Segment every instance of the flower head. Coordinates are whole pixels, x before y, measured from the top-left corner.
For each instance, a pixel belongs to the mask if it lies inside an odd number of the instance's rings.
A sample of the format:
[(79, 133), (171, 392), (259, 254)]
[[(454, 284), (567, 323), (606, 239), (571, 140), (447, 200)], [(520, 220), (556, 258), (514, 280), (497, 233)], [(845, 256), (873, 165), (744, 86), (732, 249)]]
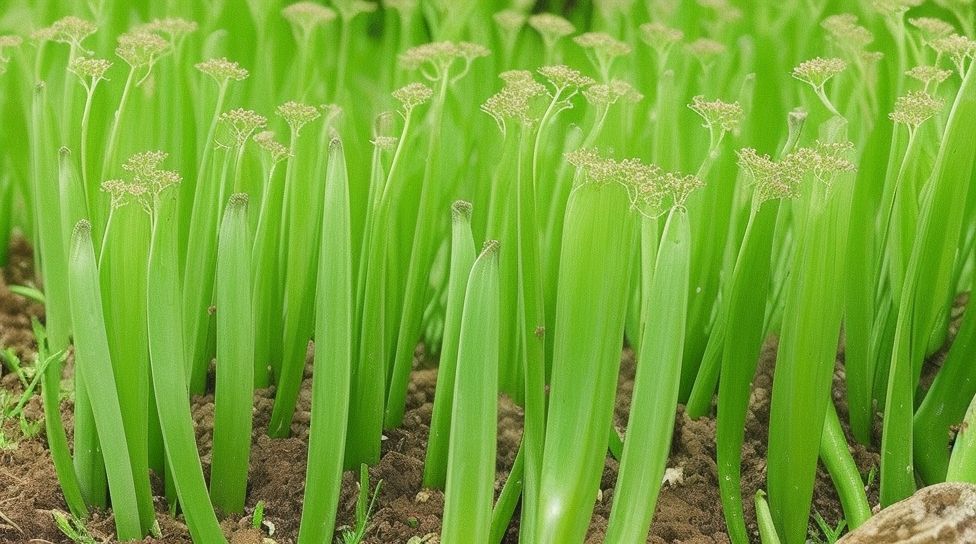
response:
[(812, 173), (817, 180), (829, 188), (838, 175), (846, 173), (852, 173), (856, 171), (856, 166), (850, 161), (848, 157), (853, 149), (853, 143), (848, 142), (825, 143), (818, 140), (813, 147), (800, 148), (794, 152), (795, 160), (807, 170)]
[(170, 45), (168, 41), (156, 34), (147, 32), (129, 32), (118, 37), (118, 45), (115, 53), (133, 68), (147, 66), (151, 67), (155, 63), (159, 56), (168, 51)]
[(821, 23), (821, 27), (825, 29), (833, 42), (842, 50), (846, 51), (849, 56), (861, 51), (874, 40), (873, 34), (867, 29), (859, 25), (857, 16), (847, 13), (829, 16)]
[(921, 65), (912, 68), (906, 72), (906, 75), (923, 83), (926, 87), (933, 82), (937, 84), (943, 82), (951, 76), (952, 71), (939, 68), (935, 66), (925, 65)]
[(572, 68), (565, 65), (551, 65), (540, 67), (537, 71), (552, 84), (554, 88), (558, 90), (565, 89), (576, 89), (585, 88), (595, 83), (593, 79)]
[(558, 15), (547, 13), (540, 13), (528, 17), (528, 24), (542, 36), (543, 40), (547, 47), (552, 47), (559, 40), (575, 32), (576, 30), (575, 26), (566, 19)]
[(956, 67), (960, 75), (964, 75), (966, 71), (965, 67), (967, 59), (976, 58), (976, 41), (965, 36), (954, 34), (949, 36), (934, 40), (928, 44), (941, 56), (948, 56)]
[(948, 36), (956, 32), (953, 25), (941, 19), (930, 17), (920, 17), (916, 18), (909, 18), (908, 21), (912, 26), (919, 30), (922, 37), (926, 43)]
[(658, 22), (644, 23), (640, 27), (641, 39), (649, 46), (662, 55), (669, 51), (673, 45), (681, 41), (684, 37), (684, 32), (678, 29), (672, 28)]
[(469, 42), (459, 42), (444, 41), (424, 44), (411, 48), (400, 54), (399, 59), (404, 68), (419, 70), (424, 77), (432, 81), (438, 81), (449, 76), (453, 64), (459, 59), (463, 59), (464, 66), (459, 75), (454, 76), (453, 80), (461, 77), (466, 73), (472, 61), (477, 58), (490, 55), (490, 51), (483, 46)]
[(803, 62), (794, 68), (791, 75), (798, 80), (806, 82), (816, 89), (822, 89), (827, 81), (844, 71), (847, 67), (847, 63), (841, 59), (837, 58), (824, 58), (818, 57)]
[(902, 15), (910, 9), (922, 4), (922, 0), (872, 0), (871, 4), (875, 11), (885, 16), (893, 17)]
[(222, 113), (218, 118), (219, 122), (229, 130), (234, 140), (234, 144), (239, 147), (244, 145), (254, 132), (256, 130), (265, 126), (267, 122), (266, 118), (251, 110), (243, 109), (239, 108)]
[(23, 38), (16, 35), (0, 35), (0, 62), (5, 62), (10, 60), (4, 53), (4, 49), (11, 49), (19, 47), (23, 42)]
[(614, 38), (608, 34), (601, 32), (588, 32), (573, 38), (573, 41), (585, 49), (592, 50), (595, 54), (609, 58), (612, 58), (628, 54), (632, 51), (632, 47), (628, 44)]
[(719, 100), (706, 100), (702, 95), (694, 96), (692, 104), (688, 107), (696, 112), (704, 121), (704, 126), (710, 129), (719, 129), (726, 132), (733, 131), (737, 128), (743, 117), (743, 110), (738, 102), (732, 102), (730, 103)]
[(392, 92), (392, 96), (402, 104), (402, 112), (405, 116), (416, 107), (430, 100), (433, 95), (433, 90), (425, 84), (416, 82), (406, 85)]
[(255, 134), (252, 139), (261, 148), (270, 154), (273, 165), (291, 156), (287, 147), (276, 140), (273, 131), (262, 131)]
[(714, 40), (706, 38), (698, 38), (685, 46), (687, 51), (697, 59), (702, 66), (708, 66), (716, 59), (726, 53), (727, 47), (723, 44)]
[(637, 91), (634, 87), (625, 81), (617, 79), (615, 79), (605, 84), (595, 84), (590, 86), (583, 90), (583, 95), (590, 104), (602, 107), (608, 107), (616, 103), (622, 99), (627, 102), (632, 103), (636, 103), (643, 99), (643, 95)]
[(129, 180), (107, 180), (101, 184), (101, 189), (111, 195), (111, 207), (117, 208), (131, 201), (138, 202), (147, 212), (152, 213), (155, 198), (169, 187), (179, 184), (183, 179), (177, 172), (161, 169), (161, 163), (168, 157), (167, 153), (160, 151), (147, 151), (132, 155), (122, 164), (122, 170), (129, 174)]
[(196, 64), (195, 68), (214, 79), (220, 86), (231, 80), (238, 81), (248, 78), (249, 72), (237, 63), (224, 58), (214, 58)]
[(504, 72), (499, 76), (506, 83), (500, 91), (486, 100), (481, 109), (493, 117), (501, 130), (505, 132), (508, 122), (513, 121), (520, 124), (531, 124), (539, 121), (540, 113), (537, 98), (546, 96), (546, 88), (534, 79), (531, 72), (522, 70)]
[(60, 19), (51, 25), (51, 40), (61, 43), (69, 44), (75, 47), (80, 47), (83, 41), (97, 30), (97, 26), (93, 22), (74, 16), (68, 16)]
[(377, 3), (363, 0), (334, 0), (333, 3), (343, 20), (347, 21), (362, 13), (370, 13), (377, 10)]
[(737, 153), (739, 166), (748, 173), (753, 182), (756, 197), (762, 202), (772, 199), (783, 198), (791, 198), (796, 196), (798, 187), (802, 181), (805, 170), (804, 166), (793, 153), (776, 162), (765, 154), (761, 155), (753, 148), (742, 148)]
[(526, 15), (518, 10), (511, 9), (507, 9), (496, 13), (493, 16), (494, 22), (504, 31), (512, 33), (517, 32), (523, 27), (527, 19)]
[(321, 115), (318, 109), (310, 105), (294, 101), (290, 101), (278, 106), (276, 113), (286, 121), (293, 133), (297, 136), (302, 128), (308, 123), (317, 119)]
[(944, 101), (924, 91), (912, 91), (896, 99), (894, 111), (888, 115), (893, 122), (907, 125), (912, 131), (924, 122), (938, 113), (944, 107)]
[(317, 27), (328, 23), (336, 19), (337, 15), (335, 11), (323, 5), (310, 1), (301, 1), (290, 5), (282, 9), (282, 16), (298, 30), (303, 36), (307, 37)]
[(105, 74), (112, 64), (109, 60), (96, 58), (80, 57), (76, 57), (70, 64), (68, 70), (84, 80), (86, 78), (96, 81), (103, 79)]
[(185, 36), (198, 30), (199, 26), (197, 22), (177, 17), (167, 17), (160, 19), (155, 19), (148, 23), (139, 26), (134, 29), (137, 32), (145, 32), (163, 34), (172, 42), (178, 42)]
[(566, 153), (565, 157), (569, 163), (577, 168), (579, 182), (602, 184), (617, 183), (623, 186), (627, 191), (633, 207), (642, 213), (648, 215), (655, 215), (674, 206), (683, 205), (690, 193), (703, 185), (703, 181), (697, 176), (664, 171), (655, 165), (644, 163), (638, 159), (615, 160), (602, 155), (594, 149), (585, 148)]

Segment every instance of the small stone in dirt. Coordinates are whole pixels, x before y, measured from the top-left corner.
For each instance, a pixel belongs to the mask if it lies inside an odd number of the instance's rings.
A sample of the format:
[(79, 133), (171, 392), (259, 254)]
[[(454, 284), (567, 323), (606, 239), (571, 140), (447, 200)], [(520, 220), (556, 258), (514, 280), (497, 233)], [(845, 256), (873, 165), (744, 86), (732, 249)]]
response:
[(679, 466), (680, 467), (672, 467), (666, 468), (663, 478), (662, 484), (666, 485), (670, 487), (674, 487), (683, 483), (684, 479), (683, 467)]
[(976, 542), (976, 485), (961, 483), (943, 483), (921, 489), (912, 496), (885, 509), (871, 518), (863, 525), (839, 540), (837, 544), (877, 544), (881, 543), (926, 544)]

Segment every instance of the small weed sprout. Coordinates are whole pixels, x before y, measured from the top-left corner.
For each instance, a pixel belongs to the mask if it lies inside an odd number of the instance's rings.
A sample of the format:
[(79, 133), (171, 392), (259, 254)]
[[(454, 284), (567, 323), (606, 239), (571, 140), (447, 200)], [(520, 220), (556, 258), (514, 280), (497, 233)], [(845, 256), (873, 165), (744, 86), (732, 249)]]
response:
[(344, 530), (341, 534), (341, 544), (360, 544), (363, 540), (369, 528), (369, 522), (382, 486), (382, 479), (377, 482), (370, 494), (370, 486), (368, 469), (367, 465), (362, 464), (360, 470), (359, 493), (357, 499), (355, 515), (355, 525), (350, 529)]
[(846, 70), (848, 64), (840, 58), (826, 58), (818, 57), (803, 62), (794, 68), (792, 73), (793, 77), (810, 85), (821, 102), (833, 115), (841, 116), (828, 97), (825, 91), (825, 84), (834, 77)]
[(82, 520), (60, 511), (54, 510), (52, 514), (56, 525), (61, 532), (63, 534), (75, 544), (100, 544), (89, 531)]

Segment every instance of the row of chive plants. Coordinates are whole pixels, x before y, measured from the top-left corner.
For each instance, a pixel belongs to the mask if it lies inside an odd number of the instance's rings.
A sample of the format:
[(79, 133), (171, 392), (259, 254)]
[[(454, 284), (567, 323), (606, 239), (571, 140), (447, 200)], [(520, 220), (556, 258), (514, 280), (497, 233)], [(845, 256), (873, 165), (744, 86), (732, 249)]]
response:
[[(33, 242), (46, 305), (46, 354), (75, 346), (73, 445), (58, 414), (62, 364), (50, 363), (43, 379), (46, 435), (68, 507), (78, 519), (112, 505), (119, 540), (137, 539), (156, 530), (150, 472), (164, 476), (169, 506), (179, 506), (196, 543), (224, 542), (218, 520), (261, 498), (246, 496), (254, 389), (275, 386), (269, 435), (289, 436), (313, 338), (314, 350), (308, 476), (298, 542), (317, 543), (332, 539), (342, 471), (380, 459), (383, 430), (401, 424), (417, 343), (440, 361), (423, 485), (446, 490), (443, 542), (500, 542), (520, 503), (520, 541), (535, 544), (583, 542), (608, 453), (620, 460), (606, 542), (646, 541), (668, 456), (676, 406), (683, 403), (690, 418), (717, 415), (718, 484), (731, 541), (750, 542), (739, 471), (752, 381), (765, 339), (778, 336), (769, 428), (766, 489), (755, 498), (762, 541), (804, 542), (818, 461), (828, 469), (852, 529), (872, 515), (863, 479), (850, 454), (844, 425), (858, 443), (881, 445), (880, 502), (888, 506), (919, 486), (946, 480), (976, 481), (976, 438), (962, 420), (975, 418), (976, 368), (968, 362), (976, 341), (976, 315), (966, 312), (931, 387), (919, 388), (928, 357), (947, 346), (959, 297), (974, 285), (976, 118), (976, 51), (973, 0), (781, 1), (672, 0), (564, 2), (411, 0), (310, 2), (169, 0), (157, 2), (10, 0), (0, 16), (0, 109), (4, 116), (0, 187), (0, 265), (14, 229)], [(511, 472), (495, 501), (496, 412), (499, 392), (524, 406), (524, 435)], [(197, 451), (189, 399), (210, 390), (216, 395), (209, 481)], [(624, 339), (638, 360), (629, 418), (622, 435), (612, 423)], [(842, 330), (847, 421), (838, 418), (832, 385)]]

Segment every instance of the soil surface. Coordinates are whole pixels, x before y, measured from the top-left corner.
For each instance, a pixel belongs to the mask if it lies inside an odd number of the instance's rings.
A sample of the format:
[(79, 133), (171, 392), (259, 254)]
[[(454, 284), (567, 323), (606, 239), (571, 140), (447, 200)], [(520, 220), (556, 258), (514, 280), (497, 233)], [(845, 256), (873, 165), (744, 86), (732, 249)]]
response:
[[(410, 537), (440, 534), (443, 493), (421, 489), (422, 472), (437, 373), (420, 349), (410, 385), (403, 427), (387, 432), (381, 462), (370, 470), (371, 481), (384, 480), (365, 543), (406, 543)], [(261, 390), (255, 393), (255, 417), (246, 518), (224, 520), (225, 531), (233, 544), (259, 544), (268, 536), (279, 544), (295, 543), (298, 528), (305, 474), (311, 383), (308, 366), (290, 439), (272, 439), (265, 435), (273, 403), (273, 391)], [(718, 492), (713, 418), (690, 420), (679, 406), (668, 467), (678, 476), (662, 488), (648, 542), (701, 544), (728, 543)], [(15, 448), (0, 451), (0, 543), (70, 544), (53, 522), (51, 511), (66, 510), (41, 430), (38, 436), (24, 437), (17, 422), (7, 420), (2, 428), (8, 438), (19, 440)], [(31, 316), (43, 317), (43, 307), (9, 291), (7, 285), (31, 285), (34, 265), (29, 247), (22, 241), (15, 241), (10, 265), (0, 272), (0, 349), (10, 347), (25, 361), (32, 361), (35, 349), (30, 323)], [(743, 468), (743, 492), (748, 499), (765, 483), (766, 439), (775, 342), (771, 340), (764, 349), (747, 418)], [(522, 410), (506, 398), (500, 399), (496, 490), (501, 488), (518, 448), (522, 424)], [(618, 463), (608, 455), (601, 485), (601, 495), (595, 506), (587, 543), (602, 543), (609, 515)], [(209, 470), (213, 408), (213, 395), (193, 398), (193, 415), (205, 471)], [(818, 472), (813, 508), (832, 524), (843, 518), (839, 501), (825, 471)], [(164, 499), (157, 498), (157, 509), (162, 538), (146, 538), (145, 543), (183, 544), (191, 542), (183, 521), (167, 513)], [(617, 429), (625, 429), (634, 373), (633, 353), (624, 349), (616, 416)], [(352, 523), (358, 484), (351, 471), (344, 475), (338, 525)], [(112, 542), (114, 524), (110, 514), (96, 512), (88, 526), (97, 542)], [(878, 464), (878, 453), (856, 446), (851, 448), (859, 468), (865, 473)], [(249, 528), (251, 510), (258, 501), (266, 502), (264, 534)], [(0, 374), (0, 387), (19, 396), (23, 386), (5, 367)], [(841, 366), (835, 375), (835, 399), (842, 421), (846, 419)], [(41, 421), (44, 413), (36, 395), (26, 406), (28, 421)], [(61, 408), (70, 435), (72, 402), (66, 397)], [(517, 514), (503, 542), (517, 543)], [(757, 534), (751, 500), (744, 500), (752, 533)], [(877, 504), (877, 488), (869, 489), (871, 505)]]

